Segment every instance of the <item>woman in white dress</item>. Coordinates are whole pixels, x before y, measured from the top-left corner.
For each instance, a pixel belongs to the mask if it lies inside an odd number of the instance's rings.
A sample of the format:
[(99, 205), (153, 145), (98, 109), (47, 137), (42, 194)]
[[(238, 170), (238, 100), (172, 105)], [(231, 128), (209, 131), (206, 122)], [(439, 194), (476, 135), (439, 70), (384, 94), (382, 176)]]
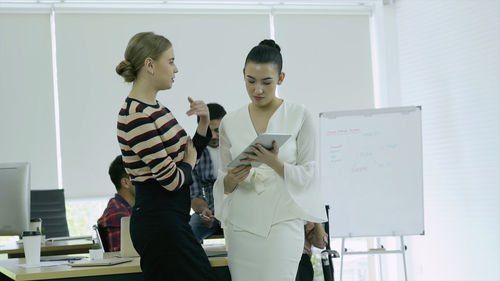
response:
[[(290, 103), (276, 97), (276, 87), (284, 82), (285, 74), (282, 70), (282, 59), (279, 46), (272, 40), (264, 40), (250, 51), (245, 62), (244, 77), (246, 87), (251, 103), (225, 116), (219, 126), (221, 162), (217, 180), (214, 187), (215, 215), (223, 224), (228, 252), (228, 263), (233, 281), (290, 281), (295, 279), (304, 244), (304, 236), (303, 229), (304, 221), (321, 222), (326, 220), (320, 188), (316, 183), (315, 132), (312, 115), (302, 106)], [(275, 145), (272, 150), (268, 150), (259, 145), (253, 148), (255, 155), (247, 155), (249, 162), (256, 161), (264, 164), (253, 168), (247, 164), (233, 169), (226, 166), (253, 140), (262, 133), (288, 133), (293, 135), (280, 149)]]

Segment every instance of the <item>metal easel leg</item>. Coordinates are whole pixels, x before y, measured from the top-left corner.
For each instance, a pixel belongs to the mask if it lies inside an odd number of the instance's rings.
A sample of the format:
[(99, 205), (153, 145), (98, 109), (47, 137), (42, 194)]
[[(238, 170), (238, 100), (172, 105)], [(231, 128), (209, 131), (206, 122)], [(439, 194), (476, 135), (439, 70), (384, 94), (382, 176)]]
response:
[[(382, 257), (381, 255), (377, 255), (378, 264), (379, 268), (379, 280), (381, 281), (385, 280), (383, 279), (382, 264)], [(378, 237), (376, 238), (377, 248), (381, 248), (380, 238)]]
[(408, 281), (407, 273), (406, 260), (405, 256), (406, 246), (404, 244), (404, 240), (403, 236), (400, 236), (401, 244), (401, 249), (403, 265), (404, 267), (405, 281)]
[(345, 250), (344, 245), (345, 247), (345, 238), (342, 238), (341, 247), (341, 256), (340, 273), (340, 281), (342, 281), (343, 269), (343, 262)]

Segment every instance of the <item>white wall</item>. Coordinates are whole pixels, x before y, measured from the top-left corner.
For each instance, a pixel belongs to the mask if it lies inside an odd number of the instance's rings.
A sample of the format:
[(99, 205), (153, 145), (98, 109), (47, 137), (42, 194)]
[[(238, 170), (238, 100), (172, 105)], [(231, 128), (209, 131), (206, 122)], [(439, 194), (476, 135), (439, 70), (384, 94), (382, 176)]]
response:
[[(389, 99), (393, 105), (423, 105), (424, 183), (426, 236), (408, 239), (408, 267), (410, 280), (500, 280), (500, 151), (500, 1), (492, 0), (397, 0), (394, 5), (385, 7), (387, 45), (392, 58), (388, 64), (390, 73), (400, 77), (400, 81), (391, 81)], [(398, 268), (400, 274), (395, 277), (385, 270), (386, 280), (403, 279), (400, 260), (384, 258), (385, 268), (392, 269)]]

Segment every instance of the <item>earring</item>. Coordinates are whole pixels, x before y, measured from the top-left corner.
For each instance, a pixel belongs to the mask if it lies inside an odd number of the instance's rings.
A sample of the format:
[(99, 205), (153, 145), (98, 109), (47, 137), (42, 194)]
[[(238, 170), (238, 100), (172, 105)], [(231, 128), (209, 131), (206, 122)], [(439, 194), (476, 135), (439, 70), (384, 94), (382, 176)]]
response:
[(154, 69), (151, 73), (154, 77)]

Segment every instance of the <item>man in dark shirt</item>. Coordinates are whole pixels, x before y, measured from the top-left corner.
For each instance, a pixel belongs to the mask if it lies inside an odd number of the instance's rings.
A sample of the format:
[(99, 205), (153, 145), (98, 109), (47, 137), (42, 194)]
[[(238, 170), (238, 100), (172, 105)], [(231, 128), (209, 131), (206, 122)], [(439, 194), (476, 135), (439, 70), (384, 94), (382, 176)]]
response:
[(108, 173), (112, 181), (116, 188), (117, 192), (114, 197), (109, 200), (107, 207), (98, 221), (98, 225), (103, 231), (101, 239), (106, 240), (102, 243), (108, 247), (104, 250), (108, 252), (113, 252), (120, 251), (120, 228), (121, 218), (131, 216), (132, 208), (135, 202), (135, 188), (130, 180), (130, 179), (124, 168), (121, 155), (118, 155), (110, 165)]
[(212, 132), (212, 138), (208, 145), (202, 153), (201, 157), (192, 174), (193, 183), (190, 187), (191, 195), (191, 206), (195, 213), (191, 216), (190, 225), (195, 235), (200, 242), (209, 236), (217, 232), (222, 232), (219, 221), (214, 218), (214, 210), (213, 186), (217, 177), (220, 162), (219, 153), (219, 126), (222, 119), (226, 113), (225, 109), (221, 105), (214, 103), (210, 103), (206, 105), (209, 109), (210, 119), (209, 127)]
[(312, 251), (311, 247), (314, 246), (320, 249), (325, 248), (328, 242), (328, 236), (324, 229), (322, 224), (318, 223), (307, 222), (304, 226), (304, 232), (305, 236), (303, 253), (301, 259), (295, 281), (312, 281), (314, 278), (314, 270), (311, 261)]

